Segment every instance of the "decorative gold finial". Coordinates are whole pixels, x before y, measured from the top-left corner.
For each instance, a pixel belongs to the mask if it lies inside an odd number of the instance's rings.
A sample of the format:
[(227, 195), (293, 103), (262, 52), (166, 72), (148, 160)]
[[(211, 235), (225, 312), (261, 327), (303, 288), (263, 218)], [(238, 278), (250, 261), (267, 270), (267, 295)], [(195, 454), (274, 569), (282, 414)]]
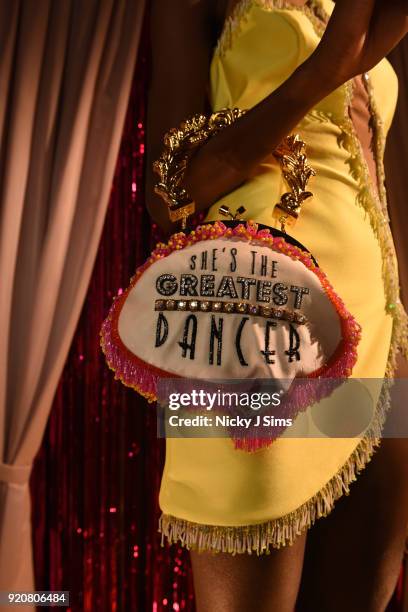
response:
[(286, 225), (293, 225), (299, 215), (304, 201), (313, 195), (310, 191), (306, 191), (309, 178), (316, 175), (315, 170), (308, 165), (307, 158), (304, 152), (306, 146), (298, 134), (287, 136), (274, 153), (275, 158), (279, 161), (283, 175), (291, 191), (283, 194), (279, 203), (274, 206), (273, 216), (281, 223), (281, 230), (285, 232)]

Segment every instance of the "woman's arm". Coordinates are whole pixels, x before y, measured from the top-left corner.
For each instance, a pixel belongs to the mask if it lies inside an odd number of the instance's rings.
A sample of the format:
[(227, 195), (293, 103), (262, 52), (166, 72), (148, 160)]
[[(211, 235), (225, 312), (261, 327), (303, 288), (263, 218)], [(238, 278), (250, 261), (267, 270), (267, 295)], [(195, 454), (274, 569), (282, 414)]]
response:
[(408, 242), (406, 238), (406, 229), (408, 225), (408, 205), (407, 201), (408, 185), (407, 165), (408, 153), (408, 76), (406, 69), (408, 58), (408, 36), (392, 53), (389, 58), (397, 74), (399, 83), (399, 98), (393, 122), (387, 136), (387, 143), (385, 155), (385, 170), (388, 201), (393, 237), (398, 257), (402, 298), (405, 307), (408, 313)]
[[(283, 84), (233, 124), (211, 138), (191, 159), (187, 169), (184, 183), (198, 210), (205, 209), (222, 196), (238, 186), (249, 177), (260, 162), (269, 155), (314, 105), (347, 80), (375, 65), (400, 39), (406, 31), (406, 5), (396, 0), (390, 5), (384, 0), (338, 0), (323, 38), (316, 50)], [(170, 127), (175, 126), (189, 114), (203, 110), (208, 77), (208, 70), (212, 45), (208, 9), (203, 7), (200, 14), (196, 7), (201, 3), (191, 0), (172, 0), (172, 26), (168, 24), (156, 13), (156, 22), (153, 21), (153, 45), (159, 45), (162, 36), (167, 40), (166, 55), (171, 73), (175, 67), (184, 74), (195, 75), (196, 97), (192, 103), (189, 92), (189, 109), (176, 101), (179, 95), (182, 100), (188, 90), (187, 78), (182, 84), (185, 90), (178, 93), (168, 85), (168, 99), (155, 100), (155, 104), (171, 105), (174, 122), (162, 122), (159, 131), (163, 133)], [(166, 217), (165, 204), (150, 206), (151, 215), (166, 229), (171, 228)], [(187, 57), (181, 59), (179, 45), (183, 27), (193, 28), (183, 40)], [(166, 0), (155, 0), (156, 10)], [(159, 145), (154, 155), (161, 154)], [(167, 32), (172, 27), (172, 36)], [(152, 104), (154, 94), (151, 88)], [(157, 48), (152, 51), (157, 56)]]
[(211, 55), (222, 20), (223, 3), (218, 0), (152, 0), (150, 22), (152, 57), (152, 67), (148, 95), (146, 134), (146, 204), (151, 216), (165, 231), (170, 231), (172, 227), (164, 202), (153, 190), (158, 177), (152, 170), (152, 162), (159, 158), (163, 148), (163, 135), (172, 127), (176, 127), (187, 117), (200, 112), (209, 113), (207, 93)]

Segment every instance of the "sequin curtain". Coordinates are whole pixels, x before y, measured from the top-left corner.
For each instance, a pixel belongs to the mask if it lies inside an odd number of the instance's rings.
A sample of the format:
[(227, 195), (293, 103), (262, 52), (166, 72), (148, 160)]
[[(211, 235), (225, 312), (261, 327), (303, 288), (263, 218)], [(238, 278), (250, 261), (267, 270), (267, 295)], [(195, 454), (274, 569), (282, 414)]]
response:
[(31, 480), (33, 515), (33, 542), (37, 589), (70, 591), (70, 612), (194, 610), (188, 555), (180, 549), (160, 546), (157, 522), (159, 513), (157, 501), (163, 458), (163, 441), (157, 440), (154, 407), (117, 381), (107, 368), (99, 347), (99, 328), (119, 287), (126, 287), (135, 269), (146, 257), (151, 243), (159, 237), (157, 230), (149, 221), (144, 206), (143, 184), (145, 97), (148, 62), (147, 39), (145, 26), (140, 49), (105, 226), (87, 297), (57, 393), (40, 452), (36, 459)]

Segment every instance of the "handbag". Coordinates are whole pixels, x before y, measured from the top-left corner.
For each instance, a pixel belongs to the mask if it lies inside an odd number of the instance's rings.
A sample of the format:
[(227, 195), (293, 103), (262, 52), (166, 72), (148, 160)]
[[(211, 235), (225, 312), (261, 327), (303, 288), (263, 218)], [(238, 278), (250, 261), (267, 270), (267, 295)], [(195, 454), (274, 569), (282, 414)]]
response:
[[(293, 415), (332, 392), (338, 382), (349, 377), (356, 361), (361, 328), (332, 286), (310, 251), (286, 232), (298, 218), (304, 202), (313, 195), (306, 187), (314, 171), (307, 163), (305, 144), (297, 134), (288, 136), (274, 153), (289, 189), (275, 206), (273, 213), (280, 223), (281, 229), (239, 219), (245, 209), (241, 206), (234, 215), (227, 207), (220, 207), (220, 214), (229, 218), (187, 228), (187, 220), (195, 211), (195, 205), (184, 189), (182, 180), (191, 152), (244, 113), (241, 109), (224, 109), (209, 116), (195, 115), (165, 135), (162, 157), (153, 165), (160, 178), (155, 189), (167, 203), (170, 219), (181, 224), (181, 229), (173, 234), (166, 243), (159, 243), (144, 263), (137, 269), (126, 290), (116, 296), (101, 329), (101, 346), (108, 364), (117, 378), (152, 402), (156, 400), (159, 381), (166, 378), (208, 381), (255, 379), (285, 380), (289, 411)], [(300, 387), (293, 384), (299, 378), (307, 382)]]

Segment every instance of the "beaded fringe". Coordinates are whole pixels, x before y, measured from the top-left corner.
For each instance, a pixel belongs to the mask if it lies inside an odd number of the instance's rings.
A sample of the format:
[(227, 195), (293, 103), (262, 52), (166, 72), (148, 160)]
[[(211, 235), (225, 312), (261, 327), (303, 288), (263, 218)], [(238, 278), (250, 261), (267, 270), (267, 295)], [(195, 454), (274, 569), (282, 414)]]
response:
[(376, 149), (377, 171), (379, 179), (379, 197), (374, 191), (362, 148), (350, 116), (346, 112), (344, 119), (339, 125), (341, 132), (338, 138), (339, 146), (343, 146), (350, 156), (347, 161), (351, 176), (356, 180), (358, 187), (356, 202), (366, 213), (375, 236), (380, 246), (382, 257), (382, 270), (387, 312), (393, 317), (393, 325), (390, 356), (385, 373), (385, 377), (392, 377), (396, 366), (396, 359), (399, 349), (408, 359), (408, 316), (400, 299), (400, 292), (397, 257), (390, 227), (387, 206), (387, 197), (385, 189), (385, 178), (383, 160), (385, 145), (385, 139), (382, 122), (378, 113), (370, 82), (368, 81), (368, 91), (373, 112), (376, 119)]
[(400, 347), (398, 334), (393, 333), (386, 370), (386, 374), (372, 423), (347, 461), (320, 491), (294, 511), (282, 517), (255, 524), (240, 526), (224, 526), (201, 524), (163, 513), (160, 517), (158, 530), (161, 534), (161, 544), (164, 545), (166, 538), (169, 544), (178, 543), (187, 548), (200, 551), (225, 552), (233, 555), (245, 553), (268, 554), (271, 547), (276, 549), (293, 544), (297, 536), (313, 526), (317, 519), (329, 515), (338, 499), (344, 494), (350, 494), (350, 485), (357, 480), (357, 476), (367, 465), (381, 442), (381, 435), (388, 410), (390, 406), (390, 391), (393, 384), (393, 376), (395, 369), (396, 357)]
[(368, 217), (371, 227), (381, 249), (382, 261), (382, 272), (387, 312), (393, 319), (393, 324), (390, 354), (385, 373), (385, 377), (392, 377), (396, 366), (396, 360), (399, 350), (408, 360), (408, 315), (400, 299), (400, 292), (397, 257), (389, 222), (383, 160), (385, 145), (385, 139), (383, 126), (374, 97), (370, 81), (368, 76), (367, 88), (370, 99), (370, 104), (375, 118), (375, 129), (377, 133), (375, 140), (379, 195), (375, 193), (363, 151), (348, 110), (352, 95), (353, 83), (349, 81), (343, 85), (344, 97), (344, 116), (340, 118), (329, 112), (318, 109), (312, 109), (298, 125), (303, 129), (307, 129), (307, 121), (331, 122), (337, 125), (340, 131), (338, 138), (338, 145), (348, 153), (347, 163), (352, 177), (356, 181), (358, 190), (355, 203), (364, 210)]
[(241, 526), (222, 526), (201, 524), (182, 519), (163, 513), (159, 520), (159, 531), (162, 535), (162, 546), (167, 538), (169, 543), (179, 543), (186, 548), (201, 551), (224, 552), (234, 555), (245, 553), (268, 554), (270, 547), (277, 548), (293, 544), (297, 536), (312, 526), (318, 518), (327, 516), (332, 510), (336, 501), (344, 494), (349, 494), (350, 484), (356, 480), (358, 475), (367, 465), (376, 449), (380, 444), (380, 436), (390, 402), (390, 389), (393, 382), (389, 379), (385, 379), (377, 406), (376, 414), (370, 427), (347, 461), (320, 491), (297, 509), (287, 515), (256, 524)]

